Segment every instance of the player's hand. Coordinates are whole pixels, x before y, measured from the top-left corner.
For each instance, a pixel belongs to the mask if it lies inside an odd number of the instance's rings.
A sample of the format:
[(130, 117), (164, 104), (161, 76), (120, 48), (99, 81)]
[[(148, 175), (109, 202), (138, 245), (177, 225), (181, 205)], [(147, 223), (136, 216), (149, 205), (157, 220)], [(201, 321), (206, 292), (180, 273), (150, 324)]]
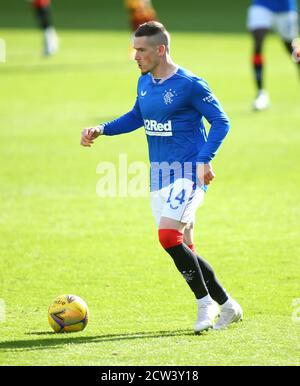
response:
[(82, 131), (81, 136), (81, 140), (80, 144), (85, 147), (91, 147), (91, 146), (96, 138), (100, 135), (100, 129), (97, 127), (93, 127), (91, 128), (86, 128)]
[(197, 166), (197, 175), (201, 185), (209, 185), (215, 177), (215, 175), (213, 171), (210, 163), (205, 164), (203, 163), (199, 163)]

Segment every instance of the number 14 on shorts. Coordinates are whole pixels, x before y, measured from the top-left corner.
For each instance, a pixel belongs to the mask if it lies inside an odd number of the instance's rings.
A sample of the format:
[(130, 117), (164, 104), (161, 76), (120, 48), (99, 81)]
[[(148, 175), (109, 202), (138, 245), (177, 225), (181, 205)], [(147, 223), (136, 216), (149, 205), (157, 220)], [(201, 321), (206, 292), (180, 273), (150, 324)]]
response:
[(174, 192), (174, 188), (173, 187), (170, 191), (170, 193), (167, 202), (169, 205), (171, 209), (176, 210), (184, 203), (185, 203), (186, 190), (184, 189), (182, 189), (177, 195), (177, 192)]

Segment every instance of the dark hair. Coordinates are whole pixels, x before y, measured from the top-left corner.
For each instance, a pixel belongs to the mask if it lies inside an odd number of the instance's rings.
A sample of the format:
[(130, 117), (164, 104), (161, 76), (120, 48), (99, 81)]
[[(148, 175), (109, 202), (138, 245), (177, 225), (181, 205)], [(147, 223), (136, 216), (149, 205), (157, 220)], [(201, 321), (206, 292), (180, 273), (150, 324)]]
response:
[(165, 33), (166, 31), (164, 25), (156, 21), (150, 21), (140, 25), (136, 31), (134, 35), (135, 35), (135, 37), (149, 36), (153, 36), (158, 34), (161, 33)]
[(136, 37), (143, 37), (145, 36), (150, 38), (153, 45), (161, 45), (159, 44), (165, 45), (167, 53), (169, 53), (170, 47), (170, 36), (164, 25), (156, 21), (151, 21), (140, 25), (136, 31), (134, 35)]

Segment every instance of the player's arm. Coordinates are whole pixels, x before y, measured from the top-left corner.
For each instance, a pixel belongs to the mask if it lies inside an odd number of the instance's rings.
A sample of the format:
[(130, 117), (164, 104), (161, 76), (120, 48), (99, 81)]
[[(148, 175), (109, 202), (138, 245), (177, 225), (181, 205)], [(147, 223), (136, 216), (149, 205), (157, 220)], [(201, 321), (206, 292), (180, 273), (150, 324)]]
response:
[(227, 134), (229, 130), (230, 126), (229, 120), (218, 100), (209, 88), (206, 82), (202, 80), (198, 80), (193, 84), (192, 99), (192, 104), (205, 118), (211, 126), (208, 134), (207, 141), (201, 149), (198, 155), (197, 160), (199, 164), (198, 171), (198, 175), (201, 183), (208, 185), (215, 176), (211, 166), (210, 161), (212, 160)]
[(120, 117), (112, 121), (101, 124), (96, 127), (89, 128), (85, 128), (82, 132), (81, 139), (81, 145), (86, 147), (90, 147), (93, 143), (96, 138), (101, 135), (107, 135), (109, 136), (123, 134), (131, 132), (144, 125), (143, 121), (138, 104), (138, 99), (136, 102), (132, 110)]

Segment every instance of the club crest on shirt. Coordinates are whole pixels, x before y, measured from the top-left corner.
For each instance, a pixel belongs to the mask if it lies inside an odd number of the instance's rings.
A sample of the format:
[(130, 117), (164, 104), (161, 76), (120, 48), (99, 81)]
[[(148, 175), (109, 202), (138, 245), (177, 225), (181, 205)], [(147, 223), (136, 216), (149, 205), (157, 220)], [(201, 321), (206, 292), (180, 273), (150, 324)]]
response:
[(172, 103), (174, 99), (175, 96), (177, 96), (176, 92), (174, 90), (170, 89), (169, 90), (165, 90), (163, 94), (164, 103), (167, 105)]

